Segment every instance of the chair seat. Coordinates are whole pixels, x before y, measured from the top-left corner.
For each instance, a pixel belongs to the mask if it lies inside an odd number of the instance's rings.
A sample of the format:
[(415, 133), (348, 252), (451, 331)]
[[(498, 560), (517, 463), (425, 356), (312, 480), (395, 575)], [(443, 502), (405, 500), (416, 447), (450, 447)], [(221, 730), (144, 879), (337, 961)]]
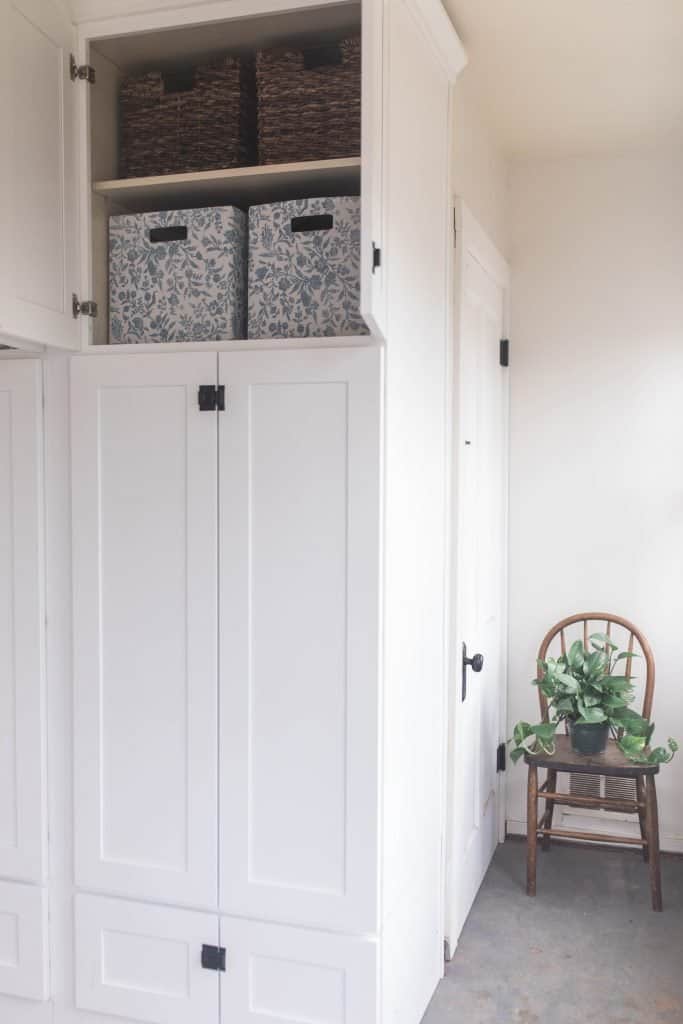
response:
[(635, 778), (645, 775), (653, 775), (659, 772), (659, 764), (638, 764), (631, 761), (623, 754), (614, 740), (610, 739), (604, 753), (593, 755), (583, 755), (572, 751), (570, 736), (560, 734), (555, 737), (555, 754), (525, 754), (525, 763), (562, 772), (582, 773), (605, 776)]

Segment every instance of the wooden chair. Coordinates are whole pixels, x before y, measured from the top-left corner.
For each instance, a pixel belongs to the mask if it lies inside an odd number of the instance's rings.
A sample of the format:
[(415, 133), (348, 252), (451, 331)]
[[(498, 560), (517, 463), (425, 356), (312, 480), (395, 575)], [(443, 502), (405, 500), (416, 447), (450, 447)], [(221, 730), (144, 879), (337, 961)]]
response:
[[(652, 909), (662, 911), (658, 817), (655, 778), (660, 766), (633, 764), (621, 753), (615, 740), (610, 739), (605, 753), (588, 757), (574, 753), (568, 735), (557, 735), (554, 754), (525, 755), (528, 771), (527, 812), (527, 894), (535, 897), (537, 853), (539, 836), (544, 850), (549, 849), (551, 836), (640, 846), (649, 868)], [(559, 638), (561, 653), (566, 653), (570, 643), (567, 634), (571, 627), (579, 627), (585, 650), (589, 650), (589, 636), (595, 632), (607, 633), (620, 648), (641, 656), (625, 658), (625, 675), (631, 675), (631, 663), (645, 667), (642, 715), (650, 719), (655, 681), (655, 664), (651, 647), (639, 629), (627, 620), (612, 614), (591, 612), (574, 615), (564, 619), (550, 629), (541, 643), (538, 658), (545, 661), (554, 642)], [(552, 828), (554, 809), (557, 804), (589, 809), (599, 809), (637, 815), (640, 823), (640, 838)], [(635, 782), (635, 800), (557, 792), (557, 772), (563, 772), (631, 780)], [(538, 693), (543, 721), (548, 718), (548, 702), (539, 687)], [(539, 767), (547, 770), (546, 780), (539, 788), (538, 781)], [(539, 822), (538, 799), (546, 801), (545, 810)], [(617, 633), (629, 636), (627, 648), (617, 637)], [(539, 667), (539, 679), (544, 674)]]

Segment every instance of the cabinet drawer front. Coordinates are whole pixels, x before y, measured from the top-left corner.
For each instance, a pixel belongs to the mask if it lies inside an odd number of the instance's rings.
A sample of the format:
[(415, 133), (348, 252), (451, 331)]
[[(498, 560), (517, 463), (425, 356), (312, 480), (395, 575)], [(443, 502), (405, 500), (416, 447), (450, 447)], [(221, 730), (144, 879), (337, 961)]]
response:
[(128, 902), (121, 900), (80, 894), (76, 896), (75, 917), (76, 939), (76, 1004), (78, 1008), (158, 1024), (187, 1024), (191, 1021), (212, 1022), (218, 1019), (219, 982), (217, 973), (201, 967), (202, 946), (218, 944), (218, 920), (214, 915)]
[(75, 357), (72, 367), (72, 405), (76, 827), (76, 876), (78, 887), (172, 903), (215, 907), (217, 899), (217, 414), (198, 410), (198, 386), (215, 384), (216, 356), (209, 353)]
[(44, 761), (44, 733), (42, 520), (41, 367), (37, 360), (11, 360), (0, 362), (0, 877), (39, 882), (45, 879), (46, 835)]
[(47, 890), (43, 887), (19, 883), (0, 882), (0, 995), (14, 996), (43, 1001), (47, 999), (49, 994), (48, 959), (48, 911)]
[(339, 1024), (375, 1024), (377, 1017), (377, 947), (375, 941), (315, 932), (291, 927), (224, 918), (221, 922), (221, 944), (226, 948), (227, 970), (221, 978), (222, 1024)]
[(230, 914), (366, 934), (376, 930), (377, 816), (378, 590), (380, 351), (361, 349), (242, 353), (220, 356), (219, 376), (227, 388), (227, 408), (220, 421), (221, 676), (221, 909)]

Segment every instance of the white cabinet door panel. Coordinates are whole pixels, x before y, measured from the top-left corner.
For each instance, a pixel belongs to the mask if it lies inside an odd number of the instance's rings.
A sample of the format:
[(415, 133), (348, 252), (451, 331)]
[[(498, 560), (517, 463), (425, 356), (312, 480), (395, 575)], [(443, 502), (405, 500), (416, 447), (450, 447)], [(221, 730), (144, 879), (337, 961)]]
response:
[(42, 409), (41, 364), (35, 360), (9, 360), (0, 362), (0, 875), (19, 880), (42, 881), (46, 871), (46, 823), (44, 761), (44, 636), (42, 505)]
[(215, 915), (79, 894), (75, 906), (76, 954), (76, 1004), (78, 1008), (155, 1024), (213, 1024), (219, 1017), (219, 974), (201, 967), (202, 945), (218, 946), (218, 920)]
[(377, 947), (374, 941), (236, 919), (221, 918), (221, 945), (226, 948), (227, 970), (221, 977), (221, 1024), (366, 1024), (375, 1024), (377, 1017)]
[(43, 1001), (49, 997), (48, 930), (48, 911), (47, 890), (40, 886), (0, 881), (0, 995), (20, 997)]
[(380, 351), (363, 349), (236, 353), (220, 356), (219, 376), (227, 388), (227, 411), (220, 416), (221, 699), (221, 908), (227, 913), (357, 932), (371, 932), (376, 929), (377, 793)]
[(3, 244), (0, 248), (0, 334), (60, 347), (77, 348), (78, 340), (77, 324), (72, 315), (72, 292), (76, 290), (76, 232), (75, 114), (78, 89), (87, 88), (83, 82), (73, 83), (70, 78), (70, 56), (73, 48), (73, 28), (56, 0), (0, 0), (0, 128), (4, 142), (0, 150), (0, 224)]
[(72, 367), (72, 423), (75, 650), (76, 880), (81, 887), (207, 907), (217, 904), (217, 414), (198, 411), (197, 395), (199, 384), (215, 384), (216, 358), (212, 353), (75, 357)]
[[(384, 6), (383, 0), (363, 0), (362, 7), (362, 170), (361, 193), (361, 313), (373, 333), (386, 335), (386, 298), (384, 262), (382, 258), (384, 226), (383, 185), (383, 142), (382, 137), (383, 113), (383, 60)], [(379, 250), (379, 265), (375, 265), (375, 250)]]

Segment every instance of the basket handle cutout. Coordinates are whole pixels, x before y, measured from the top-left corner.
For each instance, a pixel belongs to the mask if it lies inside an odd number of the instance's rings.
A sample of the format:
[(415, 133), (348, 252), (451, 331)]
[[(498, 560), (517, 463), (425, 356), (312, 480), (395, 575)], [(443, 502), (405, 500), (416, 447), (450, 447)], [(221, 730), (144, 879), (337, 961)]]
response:
[(313, 70), (321, 67), (341, 65), (343, 61), (341, 48), (338, 44), (335, 43), (327, 45), (309, 48), (303, 50), (304, 70)]
[(294, 217), (291, 220), (291, 229), (292, 233), (298, 233), (331, 230), (334, 226), (334, 217), (330, 214), (321, 214), (319, 215), (310, 215)]
[(195, 86), (195, 73), (194, 68), (186, 68), (162, 73), (162, 81), (165, 96), (180, 93), (189, 92), (193, 90)]
[(186, 225), (174, 225), (176, 226), (160, 227), (150, 229), (149, 235), (149, 239), (152, 244), (176, 241), (187, 241), (188, 229)]

